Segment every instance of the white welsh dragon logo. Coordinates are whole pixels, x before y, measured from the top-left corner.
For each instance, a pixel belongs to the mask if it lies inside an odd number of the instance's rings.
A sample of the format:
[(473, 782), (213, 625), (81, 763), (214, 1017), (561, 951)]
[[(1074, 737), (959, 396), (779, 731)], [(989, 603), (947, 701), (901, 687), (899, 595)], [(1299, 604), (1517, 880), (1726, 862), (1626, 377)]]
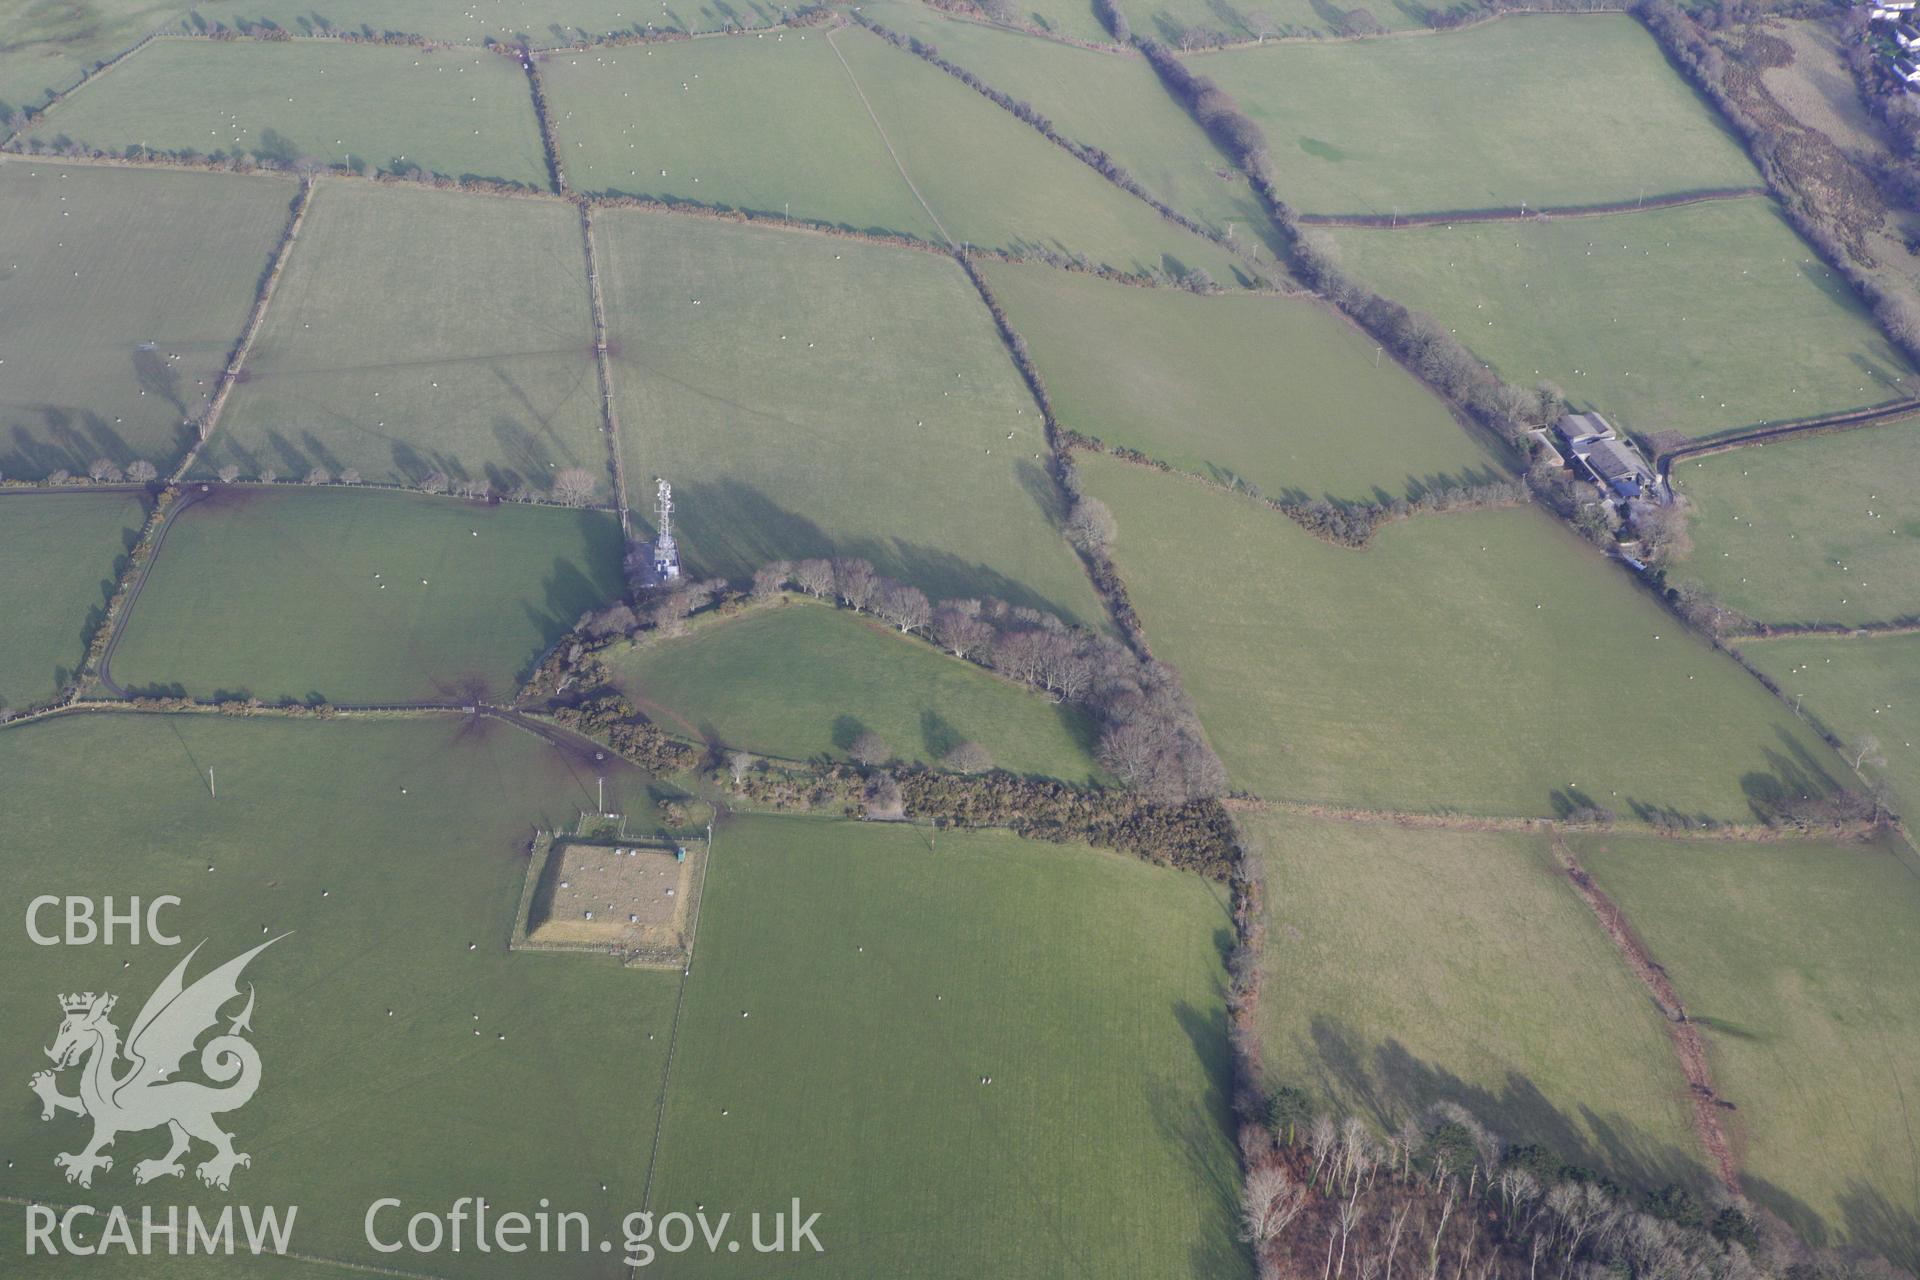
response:
[[(242, 1033), (249, 1031), (255, 996), (249, 984), (245, 1008), (231, 1019), (226, 1033), (213, 1036), (199, 1051), (200, 1071), (217, 1086), (171, 1078), (205, 1032), (218, 1026), (221, 1008), (240, 996), (238, 978), (247, 964), (277, 938), (257, 946), (186, 986), (183, 974), (199, 949), (196, 945), (150, 996), (130, 1028), (123, 1047), (118, 1029), (107, 1019), (118, 998), (93, 992), (61, 996), (64, 1018), (53, 1046), (45, 1051), (56, 1067), (36, 1073), (29, 1083), (42, 1102), (43, 1121), (62, 1111), (92, 1118), (96, 1128), (84, 1150), (54, 1157), (69, 1182), (90, 1187), (95, 1170), (111, 1170), (113, 1159), (102, 1152), (118, 1135), (167, 1126), (172, 1146), (162, 1158), (141, 1160), (134, 1166), (136, 1184), (185, 1173), (181, 1160), (195, 1138), (214, 1146), (214, 1155), (196, 1167), (199, 1179), (209, 1186), (227, 1190), (234, 1168), (251, 1165), (251, 1157), (234, 1149), (231, 1136), (213, 1118), (247, 1104), (262, 1078), (259, 1054)], [(80, 1065), (79, 1093), (70, 1096), (58, 1092), (56, 1073)]]

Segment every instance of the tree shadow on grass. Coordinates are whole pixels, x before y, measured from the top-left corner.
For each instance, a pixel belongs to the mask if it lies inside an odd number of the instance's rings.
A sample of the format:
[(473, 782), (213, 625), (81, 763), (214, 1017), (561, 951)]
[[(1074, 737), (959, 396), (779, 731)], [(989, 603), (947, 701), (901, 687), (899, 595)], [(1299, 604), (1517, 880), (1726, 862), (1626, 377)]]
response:
[(1583, 1105), (1571, 1115), (1545, 1096), (1524, 1073), (1509, 1068), (1497, 1089), (1465, 1081), (1445, 1067), (1423, 1060), (1392, 1036), (1369, 1043), (1367, 1034), (1336, 1017), (1318, 1015), (1296, 1048), (1308, 1079), (1296, 1080), (1336, 1113), (1358, 1113), (1379, 1131), (1390, 1133), (1439, 1102), (1457, 1103), (1498, 1133), (1503, 1142), (1546, 1146), (1565, 1162), (1590, 1168), (1634, 1188), (1655, 1188), (1676, 1182), (1697, 1188), (1713, 1181), (1700, 1155), (1651, 1136), (1628, 1116), (1602, 1115)]
[[(1146, 1087), (1149, 1115), (1163, 1142), (1180, 1152), (1192, 1184), (1203, 1189), (1222, 1225), (1235, 1221), (1240, 1195), (1238, 1161), (1232, 1144), (1233, 1124), (1229, 1094), (1232, 1070), (1224, 983), (1216, 976), (1212, 996), (1203, 1008), (1187, 1000), (1176, 1001), (1169, 1010), (1192, 1048), (1204, 1087), (1197, 1095), (1189, 1078), (1178, 1074), (1149, 1080)], [(1245, 1274), (1250, 1259), (1231, 1231), (1223, 1230), (1205, 1234), (1190, 1247), (1193, 1275)], [(1234, 944), (1231, 931), (1217, 928), (1213, 940), (1223, 962)]]
[(1072, 617), (1071, 610), (994, 569), (935, 547), (901, 538), (832, 535), (813, 520), (778, 504), (758, 487), (736, 480), (676, 485), (676, 504), (682, 547), (687, 563), (698, 575), (745, 579), (760, 566), (777, 559), (846, 556), (868, 559), (880, 574), (917, 586), (932, 598), (987, 596)]

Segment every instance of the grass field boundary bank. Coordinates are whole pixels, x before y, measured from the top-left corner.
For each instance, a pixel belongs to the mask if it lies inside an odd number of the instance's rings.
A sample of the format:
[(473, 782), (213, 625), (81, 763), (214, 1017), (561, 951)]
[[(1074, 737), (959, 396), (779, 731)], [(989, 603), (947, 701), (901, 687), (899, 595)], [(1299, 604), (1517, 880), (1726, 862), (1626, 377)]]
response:
[[(950, 75), (1014, 117), (1094, 171), (1116, 188), (1148, 205), (1168, 223), (1203, 238), (1241, 257), (1239, 249), (1227, 236), (1208, 227), (1157, 198), (1105, 151), (1060, 134), (1046, 117), (993, 86), (972, 71), (954, 63), (914, 37), (903, 35), (856, 10), (854, 21), (895, 48), (909, 53)], [(1257, 262), (1249, 262), (1249, 270), (1259, 279)]]
[(1814, 638), (1845, 640), (1920, 633), (1920, 617), (1909, 616), (1888, 621), (1848, 625), (1823, 623), (1758, 623), (1756, 629), (1729, 631), (1726, 636), (1728, 643), (1750, 643), (1777, 639)]
[(1415, 829), (1485, 832), (1556, 832), (1582, 834), (1631, 833), (1639, 837), (1683, 841), (1765, 845), (1871, 839), (1886, 824), (1862, 819), (1846, 819), (1809, 827), (1720, 824), (1709, 827), (1662, 825), (1631, 820), (1482, 816), (1458, 812), (1432, 812), (1357, 808), (1302, 801), (1276, 800), (1242, 792), (1223, 797), (1222, 802), (1231, 812), (1272, 813), (1367, 825), (1386, 825)]
[(1749, 446), (1797, 437), (1829, 434), (1891, 424), (1920, 414), (1920, 397), (1813, 418), (1749, 427), (1683, 444), (1659, 454), (1655, 462), (1663, 478), (1669, 476), (1673, 462), (1722, 453)]
[(529, 90), (538, 132), (541, 140), (544, 164), (547, 170), (550, 191), (555, 194), (566, 195), (567, 186), (555, 124), (552, 118), (542, 78), (535, 58), (510, 51), (509, 56), (515, 56), (521, 65)]
[(1324, 543), (1351, 549), (1364, 549), (1379, 528), (1421, 515), (1508, 509), (1532, 504), (1532, 495), (1523, 479), (1424, 492), (1418, 499), (1390, 504), (1339, 502), (1327, 499), (1309, 503), (1291, 503), (1265, 496), (1244, 485), (1226, 483), (1154, 458), (1139, 450), (1115, 445), (1067, 428), (1061, 428), (1067, 457), (1080, 450), (1194, 482), (1219, 493), (1236, 495), (1281, 514)]
[[(716, 206), (699, 201), (591, 193), (564, 195), (531, 187), (484, 180), (458, 181), (431, 176), (357, 172), (339, 165), (319, 170), (331, 182), (363, 181), (388, 186), (437, 191), (446, 194), (579, 204), (582, 200), (596, 209), (627, 209), (812, 234), (949, 257), (954, 247), (901, 235), (876, 234), (823, 221)], [(205, 158), (192, 159), (154, 154), (136, 156), (84, 153), (26, 152), (14, 149), (0, 151), (0, 162), (219, 173), (242, 177), (286, 177), (289, 168), (268, 163), (246, 165)], [(1177, 288), (1166, 281), (1100, 266), (1050, 262), (993, 247), (968, 244), (968, 252), (1009, 264), (1028, 265), (1088, 275), (1141, 288)], [(1316, 296), (1306, 290), (1271, 285), (1235, 291), (1295, 297)]]
[(624, 541), (631, 538), (630, 508), (620, 438), (603, 289), (599, 277), (592, 219), (592, 203), (583, 199), (578, 202), (578, 208), (595, 345), (595, 361), (601, 399), (602, 425), (609, 452), (609, 465), (615, 507)]
[[(1041, 414), (1048, 455), (1047, 475), (1065, 505), (1077, 497), (1067, 480), (1071, 473), (1070, 453), (1063, 451), (1063, 434), (1048, 389), (1027, 345), (984, 277), (964, 251), (954, 255), (994, 321), (997, 330)], [(1124, 581), (1104, 548), (1074, 547), (1112, 622), (1138, 657), (1152, 658), (1143, 624), (1131, 602)]]
[(1734, 1107), (1715, 1090), (1703, 1040), (1667, 974), (1627, 920), (1621, 909), (1591, 878), (1556, 833), (1551, 842), (1553, 852), (1573, 889), (1593, 914), (1633, 974), (1645, 988), (1667, 1022), (1669, 1036), (1688, 1084), (1695, 1130), (1724, 1186), (1734, 1195), (1742, 1195), (1738, 1167), (1718, 1113)]
[(312, 203), (316, 182), (311, 177), (299, 185), (286, 223), (259, 284), (256, 298), (241, 332), (219, 377), (218, 383), (205, 408), (194, 423), (196, 433), (169, 478), (169, 484), (179, 484), (197, 460), (203, 448), (217, 429), (220, 416), (232, 389), (236, 385), (266, 316), (273, 294), (291, 256), (307, 212)]
[(149, 32), (127, 48), (83, 71), (79, 79), (65, 88), (54, 92), (47, 101), (36, 107), (18, 109), (14, 126), (0, 133), (0, 147), (4, 147), (18, 135), (36, 126), (45, 113), (100, 76), (113, 69), (155, 40), (164, 37), (160, 29)]
[(1748, 198), (1775, 199), (1771, 190), (1761, 185), (1707, 189), (1664, 194), (1628, 201), (1550, 208), (1496, 208), (1383, 215), (1354, 214), (1297, 213), (1296, 218), (1302, 226), (1380, 230), (1412, 229), (1463, 223), (1484, 223), (1562, 220), (1597, 217)]
[(113, 683), (108, 668), (113, 649), (118, 642), (134, 604), (171, 525), (180, 512), (203, 496), (203, 490), (184, 494), (178, 485), (168, 485), (157, 493), (151, 511), (109, 599), (98, 629), (90, 640), (86, 657), (76, 670), (69, 686), (69, 701), (78, 696), (89, 678), (96, 679), (113, 695), (125, 698), (126, 692)]
[(903, 181), (946, 242), (949, 248), (957, 247), (955, 242), (910, 176), (895, 150), (877, 113), (861, 87), (855, 74), (833, 39), (834, 29), (830, 27), (823, 32), (823, 37), (841, 65), (849, 81), (876, 130), (884, 147)]
[(1911, 302), (1883, 287), (1855, 263), (1829, 227), (1817, 217), (1812, 199), (1798, 189), (1789, 163), (1782, 160), (1794, 149), (1749, 110), (1728, 86), (1725, 59), (1718, 46), (1689, 13), (1671, 0), (1636, 0), (1629, 11), (1647, 29), (1677, 71), (1707, 100), (1738, 135), (1748, 156), (1775, 195), (1782, 214), (1796, 233), (1860, 298), (1885, 336), (1913, 362), (1920, 365), (1920, 329), (1892, 323)]

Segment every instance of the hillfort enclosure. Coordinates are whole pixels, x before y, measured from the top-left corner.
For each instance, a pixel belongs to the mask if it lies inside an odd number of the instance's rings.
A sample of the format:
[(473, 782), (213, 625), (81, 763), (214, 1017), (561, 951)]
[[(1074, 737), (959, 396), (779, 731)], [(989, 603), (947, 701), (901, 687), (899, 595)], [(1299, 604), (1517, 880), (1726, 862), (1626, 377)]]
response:
[(0, 1), (0, 923), (0, 1276), (224, 1280), (605, 1280), (613, 1276), (1235, 1280), (1909, 1280), (1920, 1268), (1920, 1013), (1911, 982), (1920, 906), (1920, 42), (1912, 0), (1031, 0), (662, 0)]

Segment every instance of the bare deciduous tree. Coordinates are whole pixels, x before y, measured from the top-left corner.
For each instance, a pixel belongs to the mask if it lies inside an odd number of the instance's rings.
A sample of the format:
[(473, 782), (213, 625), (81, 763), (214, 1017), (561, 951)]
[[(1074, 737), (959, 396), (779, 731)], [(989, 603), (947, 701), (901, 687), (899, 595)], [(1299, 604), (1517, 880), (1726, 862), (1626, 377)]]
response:
[(450, 483), (448, 476), (443, 472), (434, 469), (420, 479), (417, 486), (421, 491), (434, 494), (442, 494), (448, 491)]
[(879, 592), (875, 608), (878, 615), (904, 633), (912, 633), (928, 625), (932, 615), (932, 609), (924, 593), (911, 586), (895, 583), (887, 586)]
[(239, 468), (231, 463), (220, 467), (216, 474), (220, 482), (224, 484), (230, 484), (235, 482), (240, 474)]
[(1260, 1164), (1247, 1173), (1243, 1187), (1242, 1222), (1242, 1238), (1258, 1247), (1280, 1237), (1305, 1208), (1308, 1188), (1297, 1182), (1280, 1164)]
[(138, 483), (152, 483), (157, 477), (157, 469), (153, 463), (143, 459), (132, 461), (127, 468), (127, 477), (131, 480)]
[(317, 466), (307, 473), (304, 483), (310, 486), (322, 486), (328, 484), (332, 481), (332, 475), (326, 468)]
[(568, 506), (583, 507), (592, 501), (597, 489), (597, 483), (592, 473), (583, 468), (562, 469), (554, 478), (552, 492), (554, 500)]
[(794, 567), (793, 578), (796, 586), (804, 593), (815, 598), (824, 598), (831, 594), (834, 588), (834, 573), (832, 564), (825, 559), (813, 558), (799, 561)]
[(834, 587), (840, 599), (857, 612), (864, 611), (874, 600), (878, 587), (878, 579), (871, 563), (861, 558), (840, 558), (833, 562)]
[(967, 774), (985, 772), (993, 767), (991, 756), (986, 749), (977, 743), (969, 741), (960, 743), (944, 754), (940, 761), (943, 767), (952, 771)]
[(736, 750), (728, 753), (727, 762), (733, 783), (737, 787), (742, 784), (746, 775), (752, 767), (753, 757), (747, 752)]
[(1074, 503), (1066, 522), (1067, 533), (1074, 545), (1089, 554), (1102, 555), (1110, 548), (1117, 534), (1117, 524), (1109, 508), (1098, 499), (1090, 496), (1083, 496)]
[(894, 756), (892, 750), (878, 734), (871, 730), (863, 730), (853, 740), (849, 748), (849, 752), (853, 759), (864, 765), (873, 766), (883, 764)]
[(359, 485), (362, 481), (361, 473), (356, 468), (345, 468), (338, 475), (339, 482), (345, 485)]
[(122, 477), (121, 469), (108, 459), (100, 458), (91, 462), (87, 469), (88, 476), (96, 482), (118, 482)]

